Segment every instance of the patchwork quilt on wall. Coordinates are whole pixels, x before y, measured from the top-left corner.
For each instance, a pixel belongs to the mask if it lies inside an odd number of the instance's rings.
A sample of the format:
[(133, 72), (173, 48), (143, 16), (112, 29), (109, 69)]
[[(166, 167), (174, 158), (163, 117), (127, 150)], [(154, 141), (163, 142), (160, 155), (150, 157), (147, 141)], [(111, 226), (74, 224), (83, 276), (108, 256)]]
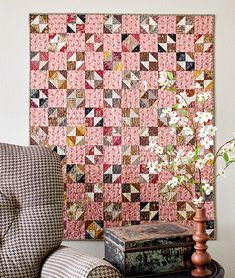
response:
[[(213, 65), (214, 17), (209, 15), (174, 15), (64, 14), (30, 14), (30, 142), (48, 146), (60, 155), (62, 164), (65, 184), (64, 235), (65, 239), (102, 239), (104, 227), (145, 223), (151, 221), (178, 221), (191, 226), (194, 211), (189, 194), (185, 191), (177, 189), (172, 194), (170, 202), (166, 200), (166, 188), (167, 176), (148, 173), (147, 164), (154, 155), (148, 150), (149, 141), (154, 138), (161, 144), (178, 144), (177, 135), (171, 133), (167, 122), (158, 117), (158, 112), (176, 102), (176, 94), (185, 90), (188, 94), (192, 93), (191, 86), (196, 81), (205, 89), (213, 92), (214, 64)], [(172, 71), (176, 77), (177, 93), (171, 93), (157, 89), (157, 81), (160, 71)], [(210, 196), (206, 203), (208, 214), (207, 229), (213, 239), (215, 221), (214, 196)], [(204, 169), (203, 173), (213, 181), (213, 174)], [(213, 112), (214, 104), (209, 103), (208, 109)], [(185, 145), (192, 144), (192, 137)]]

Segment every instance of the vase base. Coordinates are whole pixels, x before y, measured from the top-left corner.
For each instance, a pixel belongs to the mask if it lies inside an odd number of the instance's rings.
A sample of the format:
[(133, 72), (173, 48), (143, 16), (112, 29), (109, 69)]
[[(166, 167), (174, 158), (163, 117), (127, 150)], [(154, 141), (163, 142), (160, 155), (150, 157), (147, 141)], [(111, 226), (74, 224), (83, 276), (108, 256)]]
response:
[(211, 276), (212, 272), (208, 269), (204, 268), (203, 269), (195, 268), (197, 269), (193, 269), (191, 272), (191, 275), (194, 277), (207, 277)]

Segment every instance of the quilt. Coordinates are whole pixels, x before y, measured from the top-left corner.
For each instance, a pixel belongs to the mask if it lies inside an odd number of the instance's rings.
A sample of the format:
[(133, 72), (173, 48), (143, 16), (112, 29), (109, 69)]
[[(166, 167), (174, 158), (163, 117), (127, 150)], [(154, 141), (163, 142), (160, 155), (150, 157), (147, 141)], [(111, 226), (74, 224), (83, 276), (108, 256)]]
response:
[[(161, 144), (177, 143), (175, 136), (170, 133), (169, 128), (158, 116), (161, 109), (171, 106), (175, 102), (176, 94), (183, 90), (190, 90), (190, 86), (196, 81), (206, 90), (214, 91), (214, 15), (181, 15), (93, 14), (72, 13), (68, 14), (30, 14), (30, 144), (47, 146), (60, 155), (65, 185), (64, 202), (64, 238), (72, 240), (97, 240), (103, 238), (103, 230), (107, 227), (119, 226), (161, 221), (177, 221), (192, 227), (194, 210), (191, 198), (187, 192), (178, 188), (171, 195), (170, 201), (165, 200), (167, 176), (148, 173), (147, 162), (154, 157), (149, 148), (149, 142), (154, 138)], [(171, 94), (156, 87), (160, 71), (172, 71), (176, 77), (177, 91)], [(206, 203), (208, 215), (207, 230), (211, 237), (215, 238), (215, 203), (213, 193)], [(205, 169), (204, 174), (213, 178), (213, 174)], [(214, 112), (214, 103), (210, 103), (209, 110)], [(184, 144), (192, 144), (192, 140)]]

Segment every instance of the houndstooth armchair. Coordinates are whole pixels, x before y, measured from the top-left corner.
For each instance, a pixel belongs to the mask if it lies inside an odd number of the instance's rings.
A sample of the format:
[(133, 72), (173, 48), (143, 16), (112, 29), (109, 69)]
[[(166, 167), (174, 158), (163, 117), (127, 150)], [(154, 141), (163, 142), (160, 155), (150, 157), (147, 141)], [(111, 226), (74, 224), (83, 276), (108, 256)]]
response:
[(62, 215), (63, 203), (63, 185), (60, 162), (58, 156), (44, 147), (37, 146), (27, 147), (16, 146), (7, 144), (0, 144), (0, 278), (32, 278), (36, 277), (47, 278), (80, 278), (87, 277), (92, 278), (111, 277), (116, 278), (121, 277), (117, 270), (107, 262), (81, 253), (77, 250), (68, 247), (60, 246), (63, 235), (63, 219)]

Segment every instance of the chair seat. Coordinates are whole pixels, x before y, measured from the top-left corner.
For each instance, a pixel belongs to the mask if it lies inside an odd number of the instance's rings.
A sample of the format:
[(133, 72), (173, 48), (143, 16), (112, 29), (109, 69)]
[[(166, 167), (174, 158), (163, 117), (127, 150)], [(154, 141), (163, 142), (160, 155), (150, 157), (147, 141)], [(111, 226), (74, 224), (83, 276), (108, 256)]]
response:
[(117, 270), (109, 263), (103, 260), (90, 256), (86, 254), (82, 253), (75, 249), (63, 246), (54, 251), (46, 260), (43, 265), (41, 274), (41, 278), (88, 278), (120, 278), (121, 276)]

